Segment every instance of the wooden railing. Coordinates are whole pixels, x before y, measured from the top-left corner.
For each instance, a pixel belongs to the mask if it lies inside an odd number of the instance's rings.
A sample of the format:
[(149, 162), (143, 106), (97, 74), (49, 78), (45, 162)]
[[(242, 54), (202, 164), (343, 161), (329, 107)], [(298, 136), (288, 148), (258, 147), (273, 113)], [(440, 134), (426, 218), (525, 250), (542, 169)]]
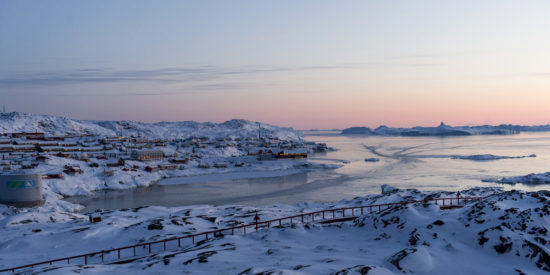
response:
[(247, 231), (256, 231), (262, 229), (298, 223), (319, 222), (327, 223), (332, 221), (336, 222), (355, 218), (358, 215), (364, 215), (384, 210), (393, 206), (404, 205), (415, 203), (434, 202), (443, 209), (461, 207), (464, 203), (483, 199), (487, 197), (458, 197), (454, 198), (436, 198), (424, 200), (414, 200), (390, 203), (329, 209), (299, 214), (291, 216), (245, 224), (232, 227), (213, 230), (199, 233), (132, 245), (104, 250), (62, 258), (55, 259), (19, 266), (3, 269), (0, 272), (14, 272), (18, 270), (57, 263), (76, 264), (83, 264), (85, 265), (97, 263), (128, 261), (133, 258), (146, 256), (154, 252), (159, 252), (171, 249), (176, 249), (186, 245), (194, 245), (210, 239), (226, 235), (243, 234), (247, 234)]

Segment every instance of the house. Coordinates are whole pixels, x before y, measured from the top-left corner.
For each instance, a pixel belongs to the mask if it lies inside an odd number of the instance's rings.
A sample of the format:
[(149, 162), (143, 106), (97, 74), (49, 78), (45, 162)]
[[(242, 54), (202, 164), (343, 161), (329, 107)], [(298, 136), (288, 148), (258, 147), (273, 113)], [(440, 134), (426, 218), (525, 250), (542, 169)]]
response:
[(13, 147), (13, 151), (16, 152), (31, 152), (35, 151), (35, 146), (33, 145), (14, 145)]
[(114, 175), (114, 171), (112, 170), (104, 170), (104, 175), (107, 176), (112, 176)]
[(198, 168), (201, 168), (206, 169), (210, 168), (210, 165), (207, 163), (200, 163), (198, 166)]
[(284, 153), (284, 151), (280, 151), (276, 156), (278, 158), (288, 158), (292, 159), (303, 158), (307, 158), (307, 153)]
[(257, 155), (257, 159), (261, 161), (270, 160), (275, 160), (276, 158), (275, 154), (270, 150), (266, 152), (264, 152), (260, 150)]
[(124, 166), (125, 164), (125, 160), (121, 158), (119, 159), (117, 160), (119, 161), (114, 162), (116, 161), (108, 161), (106, 164), (107, 167), (115, 167)]
[(223, 163), (215, 163), (213, 166), (216, 168), (227, 168), (227, 164)]
[(65, 139), (65, 137), (59, 136), (52, 136), (48, 137), (44, 137), (44, 140), (47, 141), (64, 141)]
[(24, 137), (28, 139), (44, 139), (44, 133), (38, 133), (40, 132), (32, 133), (25, 132), (21, 132), (19, 133), (12, 133), (12, 137), (16, 138), (20, 138)]
[(72, 165), (65, 165), (64, 168), (63, 172), (70, 175), (74, 175), (78, 173), (78, 174), (82, 174), (83, 172), (80, 168), (80, 166), (76, 165), (70, 166)]
[(64, 177), (62, 173), (56, 174), (58, 173), (49, 173), (51, 174), (47, 174), (42, 177), (45, 179), (64, 179)]
[(69, 154), (67, 154), (60, 152), (54, 155), (57, 157), (59, 157), (68, 158), (72, 156)]
[(40, 155), (36, 157), (35, 160), (41, 162), (45, 162), (50, 159), (48, 157), (43, 155)]
[(0, 153), (10, 153), (14, 151), (14, 150), (13, 146), (9, 145), (10, 146), (7, 146), (3, 145), (5, 146), (0, 146)]
[(187, 163), (189, 159), (185, 158), (183, 158), (177, 159), (176, 158), (168, 160), (172, 163), (179, 164), (185, 164)]
[(131, 152), (131, 158), (135, 160), (146, 161), (159, 161), (163, 160), (164, 155), (163, 151), (153, 150), (136, 150)]
[(158, 165), (159, 169), (162, 170), (173, 170), (177, 169), (177, 165), (169, 164), (162, 164)]
[(7, 138), (0, 138), (0, 144), (11, 144), (11, 139)]
[(158, 167), (146, 166), (145, 169), (145, 171), (153, 173), (151, 172), (157, 172), (161, 169)]

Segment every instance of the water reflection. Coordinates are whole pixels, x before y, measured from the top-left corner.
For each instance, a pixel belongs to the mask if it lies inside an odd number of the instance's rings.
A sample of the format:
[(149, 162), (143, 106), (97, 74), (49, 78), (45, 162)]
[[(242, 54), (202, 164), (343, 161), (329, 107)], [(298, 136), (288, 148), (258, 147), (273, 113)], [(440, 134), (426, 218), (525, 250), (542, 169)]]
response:
[[(399, 188), (414, 188), (422, 190), (438, 190), (455, 191), (479, 186), (502, 187), (506, 189), (518, 189), (530, 191), (550, 189), (550, 185), (527, 186), (523, 185), (504, 185), (495, 183), (481, 182), (482, 179), (524, 175), (550, 171), (550, 133), (529, 133), (520, 135), (504, 136), (434, 137), (361, 137), (325, 136), (307, 137), (310, 141), (325, 142), (339, 151), (312, 155), (313, 161), (346, 164), (339, 169), (331, 170), (304, 172), (291, 175), (266, 178), (243, 179), (173, 185), (156, 185), (132, 190), (99, 192), (92, 197), (68, 198), (69, 201), (80, 203), (86, 206), (85, 212), (99, 208), (106, 209), (126, 208), (149, 205), (178, 206), (200, 204), (242, 204), (255, 206), (282, 203), (290, 204), (308, 201), (321, 202), (336, 201), (379, 192), (381, 184), (389, 184)], [(491, 154), (505, 156), (520, 156), (536, 154), (534, 158), (510, 159), (483, 162), (440, 157), (447, 155), (473, 155), (476, 154)], [(365, 162), (364, 158), (378, 157), (380, 162)]]
[(68, 201), (85, 205), (84, 213), (98, 209), (111, 209), (128, 208), (149, 205), (175, 206), (205, 204), (217, 205), (226, 204), (236, 204), (259, 205), (275, 203), (292, 203), (284, 199), (285, 195), (293, 195), (296, 190), (308, 185), (308, 173), (299, 173), (290, 175), (268, 178), (240, 179), (202, 183), (197, 183), (166, 185), (157, 184), (146, 187), (128, 190), (112, 190), (96, 192), (93, 196), (67, 198)]

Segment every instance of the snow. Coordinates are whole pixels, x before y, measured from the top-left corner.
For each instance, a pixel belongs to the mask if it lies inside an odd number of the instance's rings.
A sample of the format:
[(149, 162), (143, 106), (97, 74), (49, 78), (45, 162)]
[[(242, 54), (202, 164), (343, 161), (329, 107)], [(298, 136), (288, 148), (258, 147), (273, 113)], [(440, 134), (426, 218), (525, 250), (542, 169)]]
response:
[(47, 135), (86, 135), (109, 136), (119, 136), (121, 132), (125, 136), (129, 136), (166, 139), (187, 138), (192, 136), (201, 137), (208, 137), (212, 139), (223, 137), (224, 138), (253, 137), (258, 136), (259, 127), (261, 127), (262, 134), (272, 136), (284, 140), (302, 140), (303, 134), (290, 128), (283, 128), (266, 124), (244, 120), (236, 119), (220, 123), (205, 122), (201, 123), (192, 121), (147, 123), (131, 121), (106, 121), (76, 120), (68, 118), (48, 115), (40, 115), (17, 112), (0, 113), (0, 132), (12, 133), (13, 132), (43, 132)]
[[(48, 159), (37, 167), (25, 171), (26, 173), (49, 174), (60, 174), (65, 166), (78, 166), (82, 170), (82, 174), (66, 175), (64, 179), (43, 179), (43, 193), (46, 199), (45, 205), (38, 210), (44, 212), (60, 209), (71, 211), (81, 207), (61, 200), (68, 196), (87, 196), (98, 190), (118, 190), (149, 186), (167, 178), (178, 178), (163, 183), (175, 183), (198, 182), (217, 179), (270, 177), (276, 175), (285, 175), (317, 169), (334, 169), (342, 166), (338, 164), (312, 162), (305, 159), (284, 159), (266, 162), (258, 161), (254, 155), (248, 155), (248, 151), (256, 151), (264, 148), (259, 145), (261, 141), (257, 139), (259, 129), (262, 136), (283, 144), (292, 143), (298, 147), (286, 151), (307, 151), (311, 149), (304, 145), (301, 133), (289, 128), (284, 128), (242, 120), (231, 120), (223, 123), (171, 122), (148, 123), (125, 121), (86, 121), (46, 115), (38, 115), (14, 112), (0, 114), (0, 132), (43, 132), (47, 135), (96, 135), (92, 137), (74, 137), (61, 143), (73, 143), (96, 144), (100, 138), (120, 135), (121, 128), (124, 136), (138, 136), (152, 140), (163, 140), (165, 145), (153, 149), (163, 151), (165, 156), (178, 156), (191, 159), (184, 165), (177, 165), (179, 169), (150, 172), (144, 171), (145, 166), (155, 167), (159, 165), (168, 164), (167, 160), (161, 161), (140, 162), (129, 159), (129, 149), (104, 150), (108, 153), (113, 153), (120, 156), (105, 160), (91, 157), (95, 167), (85, 160), (48, 155)], [(170, 144), (169, 138), (199, 137), (211, 143), (202, 147), (180, 146), (181, 142)], [(117, 162), (124, 154), (126, 159), (124, 167), (107, 167), (107, 163)], [(223, 163), (227, 168), (200, 169), (199, 163), (212, 166), (216, 163)], [(231, 146), (216, 146), (221, 138)], [(114, 175), (104, 175), (106, 170), (112, 171)], [(277, 147), (269, 146), (270, 150), (282, 150)], [(23, 143), (27, 140), (16, 140)], [(198, 158), (190, 158), (193, 154)]]
[(533, 173), (526, 175), (522, 176), (508, 177), (488, 179), (484, 179), (483, 182), (492, 182), (506, 184), (520, 184), (531, 185), (550, 184), (550, 171), (545, 173)]
[(342, 130), (341, 134), (346, 135), (366, 135), (389, 136), (459, 136), (482, 135), (498, 135), (517, 134), (521, 132), (535, 132), (550, 131), (550, 125), (532, 126), (504, 125), (506, 124), (495, 126), (486, 125), (478, 126), (452, 126), (446, 125), (442, 122), (438, 127), (420, 127), (420, 126), (409, 128), (393, 128), (382, 125), (375, 129), (374, 130), (367, 127), (353, 127)]
[[(105, 273), (127, 274), (138, 273), (194, 273), (217, 274), (320, 274), (339, 273), (398, 274), (402, 273), (431, 274), (538, 274), (550, 270), (550, 254), (548, 228), (550, 217), (550, 192), (503, 191), (493, 188), (474, 188), (461, 191), (464, 196), (490, 196), (482, 201), (471, 203), (460, 209), (442, 210), (431, 202), (396, 206), (380, 212), (362, 216), (352, 222), (328, 225), (309, 223), (262, 230), (245, 235), (224, 236), (211, 239), (195, 246), (187, 245), (180, 249), (175, 248), (124, 264), (113, 265), (91, 264), (85, 267), (79, 264), (34, 268), (49, 274), (63, 274), (74, 272), (86, 274)], [(4, 217), (1, 221), (5, 233), (0, 246), (0, 265), (4, 267), (35, 261), (70, 255), (220, 228), (251, 221), (256, 212), (263, 220), (321, 209), (439, 197), (454, 197), (454, 192), (422, 192), (415, 190), (400, 190), (385, 185), (384, 194), (367, 196), (331, 203), (307, 203), (296, 205), (276, 205), (259, 208), (236, 206), (148, 207), (105, 212), (101, 223), (90, 224), (85, 216), (59, 211), (53, 215), (32, 211)]]

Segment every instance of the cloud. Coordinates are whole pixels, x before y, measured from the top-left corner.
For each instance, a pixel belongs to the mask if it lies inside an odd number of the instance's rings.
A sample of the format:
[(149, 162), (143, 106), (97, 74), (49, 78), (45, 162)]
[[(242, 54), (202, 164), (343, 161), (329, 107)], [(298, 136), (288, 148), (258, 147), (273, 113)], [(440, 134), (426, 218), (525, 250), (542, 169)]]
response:
[[(16, 74), (0, 76), (0, 85), (5, 86), (31, 86), (36, 85), (45, 86), (76, 84), (103, 83), (130, 83), (135, 82), (158, 83), (198, 83), (207, 81), (220, 80), (228, 77), (255, 74), (277, 73), (303, 71), (343, 69), (352, 67), (354, 65), (346, 65), (332, 66), (328, 65), (326, 66), (301, 66), (287, 67), (265, 66), (248, 66), (228, 68), (211, 66), (171, 68), (164, 68), (149, 70), (117, 70), (92, 68), (80, 69), (68, 72), (41, 72)], [(218, 89), (227, 88), (228, 84), (218, 83), (203, 85), (202, 88)], [(197, 87), (201, 90), (201, 85)]]

